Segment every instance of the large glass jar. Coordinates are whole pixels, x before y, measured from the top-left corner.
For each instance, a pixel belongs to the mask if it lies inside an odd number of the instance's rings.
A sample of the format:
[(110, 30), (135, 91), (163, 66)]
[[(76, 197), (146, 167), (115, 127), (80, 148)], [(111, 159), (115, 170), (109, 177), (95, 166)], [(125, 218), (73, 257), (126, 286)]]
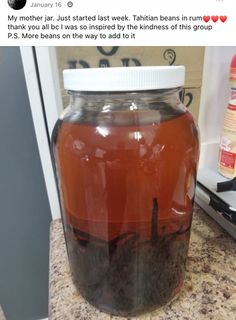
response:
[(82, 296), (99, 309), (112, 314), (127, 316), (134, 315), (151, 310), (167, 302), (179, 291), (183, 282), (190, 235), (198, 156), (198, 133), (192, 117), (181, 101), (185, 69), (181, 67), (140, 67), (64, 70), (64, 84), (70, 95), (70, 105), (63, 113), (56, 125), (53, 135), (53, 146), (68, 254), (73, 280)]

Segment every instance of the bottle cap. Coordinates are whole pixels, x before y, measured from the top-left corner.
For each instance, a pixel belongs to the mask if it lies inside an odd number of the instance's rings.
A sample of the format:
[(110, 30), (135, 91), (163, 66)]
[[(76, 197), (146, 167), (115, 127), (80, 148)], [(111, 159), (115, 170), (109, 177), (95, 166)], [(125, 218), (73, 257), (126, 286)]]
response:
[(65, 89), (73, 91), (97, 91), (101, 92), (112, 91), (140, 91), (145, 90), (168, 89), (184, 86), (185, 76), (185, 66), (151, 66), (149, 67), (118, 67), (96, 68), (72, 69), (67, 69), (63, 71), (64, 87)]

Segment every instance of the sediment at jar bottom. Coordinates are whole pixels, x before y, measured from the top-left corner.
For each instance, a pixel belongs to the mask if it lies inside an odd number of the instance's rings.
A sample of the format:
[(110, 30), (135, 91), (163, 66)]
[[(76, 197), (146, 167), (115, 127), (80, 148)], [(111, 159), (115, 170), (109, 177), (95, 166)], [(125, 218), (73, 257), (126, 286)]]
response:
[(128, 233), (120, 237), (120, 241), (114, 243), (103, 241), (86, 241), (78, 237), (75, 229), (73, 237), (67, 232), (67, 244), (71, 270), (74, 282), (81, 295), (93, 305), (102, 311), (115, 315), (126, 316), (135, 316), (152, 310), (168, 302), (179, 290), (183, 281), (190, 234), (190, 228), (186, 230), (169, 235), (159, 237), (154, 241), (140, 241), (139, 236), (135, 233)]

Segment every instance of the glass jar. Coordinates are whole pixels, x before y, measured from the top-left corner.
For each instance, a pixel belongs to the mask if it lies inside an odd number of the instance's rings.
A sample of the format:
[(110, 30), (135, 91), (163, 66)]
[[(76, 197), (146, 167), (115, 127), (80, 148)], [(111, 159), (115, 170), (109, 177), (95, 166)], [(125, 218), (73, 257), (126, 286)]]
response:
[(64, 70), (64, 84), (70, 95), (70, 106), (66, 108), (55, 127), (53, 135), (53, 146), (68, 254), (73, 280), (82, 296), (99, 309), (115, 315), (132, 316), (151, 310), (167, 302), (179, 291), (183, 282), (190, 235), (199, 148), (197, 130), (191, 114), (184, 106), (181, 101), (185, 69), (181, 67), (140, 67)]

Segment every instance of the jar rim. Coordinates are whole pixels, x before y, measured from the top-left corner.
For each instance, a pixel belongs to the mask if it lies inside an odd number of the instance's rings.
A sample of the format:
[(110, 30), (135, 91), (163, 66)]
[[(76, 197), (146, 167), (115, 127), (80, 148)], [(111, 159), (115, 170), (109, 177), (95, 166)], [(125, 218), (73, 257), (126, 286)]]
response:
[(185, 66), (139, 66), (137, 67), (117, 67), (97, 68), (65, 69), (63, 72), (64, 88), (71, 91), (105, 92), (136, 91), (154, 90), (163, 89), (170, 89), (183, 86), (185, 79)]

